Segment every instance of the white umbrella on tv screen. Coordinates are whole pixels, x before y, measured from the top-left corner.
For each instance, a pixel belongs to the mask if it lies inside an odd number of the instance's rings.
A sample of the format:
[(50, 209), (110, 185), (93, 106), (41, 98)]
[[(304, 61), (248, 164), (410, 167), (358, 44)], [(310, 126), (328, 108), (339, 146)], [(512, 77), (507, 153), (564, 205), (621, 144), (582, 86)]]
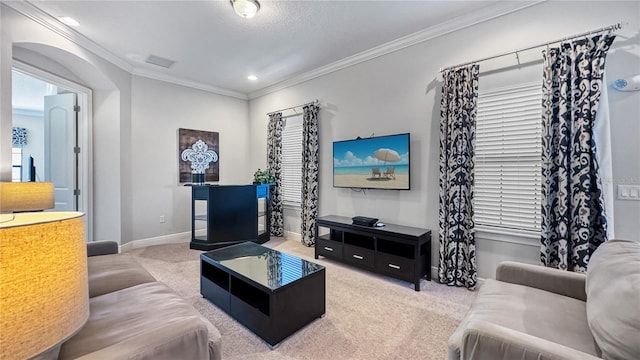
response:
[(386, 164), (386, 162), (396, 162), (400, 160), (400, 157), (398, 153), (394, 150), (393, 150), (386, 148), (381, 148), (374, 152), (374, 156), (378, 159), (382, 161)]

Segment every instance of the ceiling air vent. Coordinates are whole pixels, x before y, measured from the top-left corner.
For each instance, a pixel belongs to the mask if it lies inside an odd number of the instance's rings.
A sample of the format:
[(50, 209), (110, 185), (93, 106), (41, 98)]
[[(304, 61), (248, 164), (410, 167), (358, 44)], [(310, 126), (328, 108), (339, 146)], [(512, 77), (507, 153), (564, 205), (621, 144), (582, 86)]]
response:
[(170, 68), (175, 62), (175, 61), (153, 55), (149, 55), (145, 62), (151, 64), (159, 66), (166, 68)]

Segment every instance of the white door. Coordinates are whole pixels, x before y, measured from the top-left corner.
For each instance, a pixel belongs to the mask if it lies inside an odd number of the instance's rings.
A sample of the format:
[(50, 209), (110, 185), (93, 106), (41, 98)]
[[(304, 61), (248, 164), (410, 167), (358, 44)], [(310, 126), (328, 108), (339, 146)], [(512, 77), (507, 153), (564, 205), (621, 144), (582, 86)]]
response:
[(53, 182), (55, 191), (55, 211), (72, 211), (77, 210), (77, 201), (74, 191), (76, 187), (76, 155), (74, 151), (76, 144), (76, 114), (74, 110), (76, 103), (76, 94), (71, 92), (66, 94), (45, 96), (44, 103), (45, 162), (44, 163), (45, 181)]

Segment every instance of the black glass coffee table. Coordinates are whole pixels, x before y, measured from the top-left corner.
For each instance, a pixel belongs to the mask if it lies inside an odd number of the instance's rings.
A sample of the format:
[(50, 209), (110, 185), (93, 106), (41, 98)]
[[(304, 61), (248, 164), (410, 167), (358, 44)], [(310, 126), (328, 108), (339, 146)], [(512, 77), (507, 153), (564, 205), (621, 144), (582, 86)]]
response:
[(246, 242), (201, 254), (201, 294), (264, 340), (273, 348), (283, 340), (315, 319), (323, 316), (325, 312), (325, 267), (251, 242)]

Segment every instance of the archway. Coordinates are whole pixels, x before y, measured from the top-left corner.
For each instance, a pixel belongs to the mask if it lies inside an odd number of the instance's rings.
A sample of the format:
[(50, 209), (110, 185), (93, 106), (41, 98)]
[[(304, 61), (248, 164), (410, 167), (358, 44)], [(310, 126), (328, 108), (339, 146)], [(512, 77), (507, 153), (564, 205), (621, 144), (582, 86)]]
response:
[[(120, 90), (96, 65), (81, 57), (62, 49), (40, 43), (14, 43), (12, 47), (13, 59), (13, 67), (47, 81), (61, 82), (67, 87), (78, 93), (80, 109), (78, 120), (78, 166), (79, 172), (77, 187), (81, 193), (82, 203), (78, 210), (85, 212), (87, 241), (104, 238), (114, 238), (114, 235), (99, 233), (107, 226), (99, 224), (105, 213), (111, 213), (110, 219), (119, 221), (120, 188), (110, 189), (100, 180), (103, 173), (114, 173), (119, 175), (119, 171), (114, 171), (113, 165), (119, 168), (119, 157), (115, 161), (108, 161), (107, 169), (95, 162), (96, 154), (113, 152), (104, 148), (104, 142), (96, 141), (98, 130), (105, 129), (120, 128)], [(99, 203), (101, 196), (95, 197), (95, 193), (102, 194), (113, 194), (118, 196), (102, 196), (102, 199), (117, 202), (117, 206)], [(115, 207), (117, 216), (112, 212)]]

